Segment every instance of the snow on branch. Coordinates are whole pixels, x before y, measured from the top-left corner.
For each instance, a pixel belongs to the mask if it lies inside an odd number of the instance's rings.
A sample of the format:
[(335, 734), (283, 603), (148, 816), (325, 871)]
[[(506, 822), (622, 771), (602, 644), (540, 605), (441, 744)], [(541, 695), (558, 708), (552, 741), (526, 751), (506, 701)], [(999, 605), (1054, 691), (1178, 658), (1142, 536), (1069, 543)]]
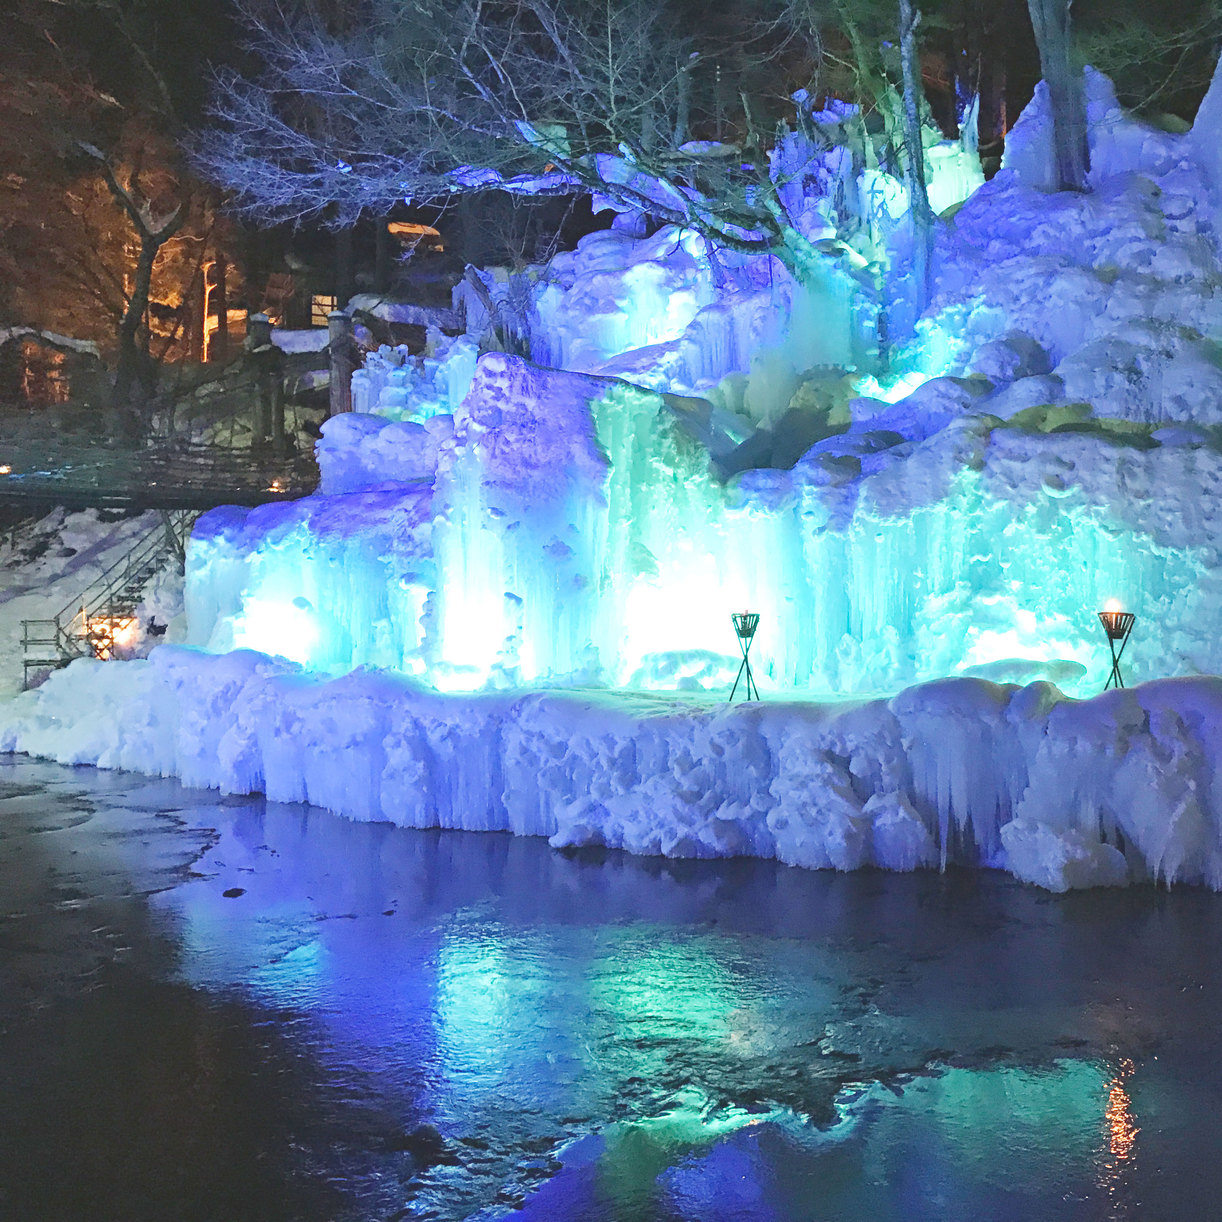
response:
[(528, 194), (589, 191), (620, 210), (644, 210), (662, 220), (688, 226), (739, 250), (784, 252), (800, 240), (782, 205), (766, 151), (776, 133), (755, 130), (749, 114), (735, 144), (689, 140), (691, 123), (720, 103), (715, 72), (665, 5), (654, 0), (422, 0), (371, 0), (360, 28), (337, 33), (314, 11), (240, 0), (251, 43), (265, 70), (256, 81), (231, 72), (218, 78), (213, 128), (199, 135), (193, 151), (198, 168), (233, 191), (237, 210), (265, 222), (323, 217), (341, 226), (367, 211), (383, 211), (399, 201), (436, 201), (457, 193), (493, 189)]
[(25, 326), (0, 327), (0, 347), (17, 340), (28, 339), (46, 347), (63, 352), (72, 352), (95, 357), (100, 359), (100, 350), (95, 342), (62, 335), (58, 333)]

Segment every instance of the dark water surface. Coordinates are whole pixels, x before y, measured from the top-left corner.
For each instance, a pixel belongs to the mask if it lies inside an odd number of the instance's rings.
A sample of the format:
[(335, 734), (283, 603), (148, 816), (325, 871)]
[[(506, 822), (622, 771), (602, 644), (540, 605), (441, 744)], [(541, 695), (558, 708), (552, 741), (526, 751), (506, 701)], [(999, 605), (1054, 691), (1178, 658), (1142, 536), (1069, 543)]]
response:
[(823, 875), (756, 862), (690, 863), (554, 853), (543, 841), (350, 823), (314, 809), (184, 790), (174, 783), (0, 757), (0, 1216), (5, 1222), (526, 1218), (614, 1221), (1209, 1219), (1222, 1215), (1222, 895), (1144, 888), (1054, 897), (991, 874)]

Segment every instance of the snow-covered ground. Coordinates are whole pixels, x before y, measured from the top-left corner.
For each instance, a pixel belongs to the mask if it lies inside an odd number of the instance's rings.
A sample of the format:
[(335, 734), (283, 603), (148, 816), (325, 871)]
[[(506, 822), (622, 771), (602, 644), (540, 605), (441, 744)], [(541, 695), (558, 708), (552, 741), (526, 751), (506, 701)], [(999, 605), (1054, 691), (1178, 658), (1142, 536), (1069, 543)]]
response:
[[(131, 516), (96, 510), (73, 512), (57, 510), (44, 517), (26, 521), (6, 533), (0, 543), (0, 698), (20, 691), (23, 679), (22, 621), (47, 620), (78, 606), (81, 598), (103, 574), (121, 562), (132, 547), (152, 532), (162, 531), (161, 518), (154, 512)], [(181, 612), (181, 577), (170, 567), (149, 583), (145, 620), (158, 615), (160, 624), (167, 627)], [(140, 651), (139, 633), (131, 635), (130, 648)]]

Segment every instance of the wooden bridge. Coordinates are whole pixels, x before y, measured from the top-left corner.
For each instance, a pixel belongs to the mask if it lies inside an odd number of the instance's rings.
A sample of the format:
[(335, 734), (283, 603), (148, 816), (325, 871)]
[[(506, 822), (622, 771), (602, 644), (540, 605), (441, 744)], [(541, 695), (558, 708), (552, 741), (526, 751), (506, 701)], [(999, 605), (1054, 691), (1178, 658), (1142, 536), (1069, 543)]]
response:
[(250, 446), (231, 447), (174, 440), (122, 443), (87, 442), (77, 438), (28, 440), (7, 444), (0, 434), (0, 507), (34, 512), (57, 505), (68, 508), (179, 509), (201, 510), (228, 503), (249, 506), (303, 496), (315, 490), (319, 474), (311, 454), (252, 453)]
[(108, 435), (118, 424), (117, 413), (73, 402), (32, 410), (13, 404), (0, 404), (0, 511), (38, 512), (49, 507), (182, 510), (202, 510), (225, 504), (252, 505), (298, 498), (315, 490), (319, 478), (312, 452), (322, 405), (296, 401), (294, 395), (315, 393), (303, 389), (304, 376), (329, 362), (336, 388), (349, 396), (337, 405), (331, 394), (331, 410), (350, 410), (350, 379), (357, 357), (348, 316), (338, 317), (328, 349), (288, 355), (275, 346), (267, 316), (251, 316), (245, 352), (226, 366), (197, 368), (195, 379), (168, 380), (146, 425), (154, 432), (140, 440), (122, 440)]

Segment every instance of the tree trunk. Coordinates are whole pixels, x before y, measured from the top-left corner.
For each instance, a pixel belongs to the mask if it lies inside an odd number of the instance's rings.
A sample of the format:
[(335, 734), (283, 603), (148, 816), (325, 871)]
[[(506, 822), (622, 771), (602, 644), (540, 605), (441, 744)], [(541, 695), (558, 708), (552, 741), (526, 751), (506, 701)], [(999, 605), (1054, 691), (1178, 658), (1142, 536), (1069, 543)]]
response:
[(688, 140), (688, 130), (690, 121), (691, 99), (691, 67), (689, 63), (679, 75), (678, 82), (678, 89), (677, 110), (673, 135), (673, 143), (677, 148)]
[[(156, 380), (148, 347), (147, 317), (153, 273), (157, 256), (162, 246), (177, 233), (185, 218), (185, 199), (156, 224), (149, 209), (136, 200), (134, 175), (126, 186), (120, 183), (111, 164), (96, 147), (80, 141), (79, 148), (98, 162), (112, 197), (127, 216), (140, 239), (140, 251), (133, 277), (133, 289), (118, 327), (118, 362), (112, 394), (112, 406), (118, 414), (121, 430), (125, 435), (136, 436), (147, 425), (146, 406), (154, 391)], [(138, 389), (141, 393), (138, 402), (134, 397)]]
[(214, 267), (214, 284), (212, 296), (212, 304), (216, 312), (217, 324), (208, 353), (208, 359), (223, 362), (228, 359), (229, 351), (227, 279), (227, 262), (223, 253), (218, 252)]
[(912, 0), (899, 0), (903, 91), (904, 139), (906, 150), (906, 175), (910, 201), (910, 214), (913, 233), (912, 269), (915, 299), (915, 312), (918, 317), (928, 304), (931, 292), (930, 266), (933, 238), (933, 218), (927, 191), (921, 121), (922, 88), (916, 34), (921, 17), (919, 10), (913, 9)]
[(287, 453), (287, 438), (286, 429), (284, 383), (282, 361), (277, 358), (269, 381), (270, 411), (273, 453), (277, 459), (283, 459)]
[(337, 309), (343, 309), (353, 295), (355, 282), (354, 253), (354, 235), (352, 227), (336, 230), (335, 241), (335, 286)]
[(186, 360), (191, 363), (203, 363), (206, 347), (206, 331), (208, 294), (206, 265), (198, 266), (184, 295), (182, 310), (182, 332)]
[(252, 422), (251, 441), (252, 454), (257, 458), (266, 455), (267, 443), (272, 430), (272, 406), (271, 383), (269, 366), (274, 353), (271, 337), (271, 325), (269, 317), (261, 312), (248, 315), (245, 346), (249, 367), (252, 371), (256, 390)]
[(1088, 191), (1089, 152), (1087, 139), (1083, 77), (1071, 61), (1070, 8), (1072, 0), (1027, 0), (1040, 58), (1041, 70), (1048, 89), (1052, 115), (1055, 168), (1058, 190)]
[(162, 242), (160, 233), (141, 233), (141, 247), (133, 278), (133, 289), (118, 328), (118, 356), (112, 403), (118, 414), (123, 434), (130, 437), (138, 435), (147, 422), (144, 418), (144, 407), (151, 390), (148, 365), (147, 334), (141, 341), (141, 331), (148, 307), (154, 263)]
[(392, 250), (387, 217), (375, 217), (375, 255), (374, 284), (375, 292), (383, 296), (390, 291), (392, 275)]
[(22, 401), (22, 341), (18, 338), (9, 338), (0, 344), (0, 407), (12, 406)]

